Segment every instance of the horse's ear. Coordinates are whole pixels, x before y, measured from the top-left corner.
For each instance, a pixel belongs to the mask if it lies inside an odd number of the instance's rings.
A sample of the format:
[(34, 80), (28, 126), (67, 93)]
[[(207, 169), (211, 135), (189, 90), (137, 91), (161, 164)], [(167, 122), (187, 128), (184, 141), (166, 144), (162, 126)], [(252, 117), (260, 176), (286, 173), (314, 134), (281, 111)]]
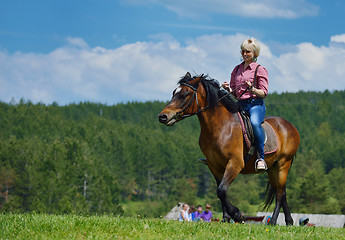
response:
[(191, 78), (191, 75), (188, 71), (185, 76), (185, 78)]

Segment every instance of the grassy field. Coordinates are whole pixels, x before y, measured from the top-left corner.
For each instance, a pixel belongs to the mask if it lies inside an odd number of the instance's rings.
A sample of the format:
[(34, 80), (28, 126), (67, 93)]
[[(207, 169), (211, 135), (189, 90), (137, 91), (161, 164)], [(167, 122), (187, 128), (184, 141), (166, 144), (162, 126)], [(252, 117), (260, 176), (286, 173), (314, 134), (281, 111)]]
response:
[(88, 216), (88, 217), (73, 215), (24, 214), (0, 214), (0, 238), (3, 239), (345, 239), (345, 229), (313, 227), (301, 227), (269, 226), (254, 224), (226, 224), (214, 222), (210, 223), (186, 223), (174, 221), (167, 221), (163, 219), (145, 219), (124, 217), (104, 216)]

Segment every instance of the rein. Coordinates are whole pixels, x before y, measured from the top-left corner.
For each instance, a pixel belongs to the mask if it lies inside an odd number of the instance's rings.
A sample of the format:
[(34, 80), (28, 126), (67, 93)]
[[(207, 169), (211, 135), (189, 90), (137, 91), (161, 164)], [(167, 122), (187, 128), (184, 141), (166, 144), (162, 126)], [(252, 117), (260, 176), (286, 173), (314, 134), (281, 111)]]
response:
[[(201, 109), (199, 107), (197, 96), (197, 88), (196, 88), (191, 85), (187, 83), (182, 83), (180, 84), (190, 88), (194, 91), (193, 93), (193, 97), (191, 98), (189, 102), (183, 109), (176, 113), (176, 115), (172, 118), (176, 120), (181, 120), (195, 115), (209, 108), (209, 106), (207, 106)], [(197, 106), (197, 111), (194, 113), (190, 114), (186, 114), (182, 115), (183, 112), (193, 105), (194, 99), (195, 99)], [(227, 91), (227, 94), (223, 95), (222, 97), (218, 98), (217, 102), (228, 96), (233, 92), (240, 88), (242, 85), (230, 92)]]
[[(180, 84), (190, 88), (194, 91), (193, 93), (193, 97), (191, 98), (189, 102), (183, 109), (176, 113), (176, 115), (172, 118), (176, 120), (181, 120), (195, 115), (209, 108), (209, 106), (207, 106), (201, 109), (199, 109), (199, 106), (197, 96), (197, 88), (196, 88), (191, 85), (187, 83), (182, 83)], [(197, 110), (196, 112), (191, 114), (187, 114), (183, 115), (182, 113), (194, 104), (194, 99), (195, 99), (197, 106)], [(228, 96), (231, 96), (231, 94), (243, 86), (247, 84), (245, 83), (241, 85), (234, 89), (230, 92), (226, 91), (228, 92), (222, 96), (223, 97), (218, 98), (217, 102)], [(260, 65), (258, 65), (255, 70), (254, 79), (253, 84), (255, 88), (257, 84), (257, 72)], [(248, 86), (245, 91), (241, 94), (239, 98), (251, 88)]]
[[(262, 65), (257, 65), (257, 66), (254, 73), (254, 78), (252, 87), (255, 87), (256, 88), (258, 84), (257, 81), (257, 74), (258, 68)], [(230, 92), (227, 91), (227, 94), (226, 94), (219, 99), (218, 100), (218, 101), (231, 94), (243, 86), (247, 84), (245, 83), (241, 85), (234, 89)], [(244, 95), (247, 91), (251, 89), (252, 88), (248, 86), (245, 90), (238, 98), (238, 99)], [(238, 69), (239, 65), (238, 64), (236, 71), (237, 73)]]
[[(230, 92), (228, 91), (226, 91), (227, 93), (217, 100), (219, 101), (228, 96), (231, 96), (231, 94), (246, 84), (243, 84), (234, 89)], [(244, 91), (247, 92), (245, 91), (249, 90), (249, 87), (246, 87), (248, 88)], [(235, 97), (234, 98), (237, 100)]]

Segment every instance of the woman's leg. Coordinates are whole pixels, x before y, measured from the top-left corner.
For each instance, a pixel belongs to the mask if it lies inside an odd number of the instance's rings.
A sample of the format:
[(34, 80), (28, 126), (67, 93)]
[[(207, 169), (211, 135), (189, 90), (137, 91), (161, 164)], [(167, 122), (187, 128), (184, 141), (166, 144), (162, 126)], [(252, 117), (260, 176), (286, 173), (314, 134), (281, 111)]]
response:
[(265, 156), (264, 151), (264, 143), (265, 137), (263, 129), (261, 125), (263, 123), (266, 109), (264, 103), (260, 105), (256, 105), (252, 107), (251, 108), (249, 112), (254, 134), (255, 140), (255, 144), (260, 157), (260, 158), (264, 159)]

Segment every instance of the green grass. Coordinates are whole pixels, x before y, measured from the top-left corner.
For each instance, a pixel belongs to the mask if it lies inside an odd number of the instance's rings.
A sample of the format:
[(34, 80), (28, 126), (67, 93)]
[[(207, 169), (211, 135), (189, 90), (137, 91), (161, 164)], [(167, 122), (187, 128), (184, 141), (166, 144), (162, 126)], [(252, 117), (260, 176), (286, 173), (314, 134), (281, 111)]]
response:
[[(154, 218), (158, 218), (163, 217), (176, 205), (172, 204), (172, 205), (167, 207), (167, 206), (168, 205), (163, 202), (155, 201), (129, 201), (121, 204), (122, 206), (123, 212), (124, 210), (123, 216), (128, 217), (137, 217), (139, 214), (141, 217)], [(213, 217), (219, 219), (223, 218), (222, 217), (222, 213), (220, 212), (215, 212), (212, 208)], [(201, 200), (197, 202), (200, 203), (204, 206), (205, 206), (207, 202), (205, 200)], [(255, 211), (254, 216), (256, 213)]]
[(224, 224), (215, 222), (209, 223), (186, 223), (161, 219), (144, 219), (124, 217), (104, 216), (89, 216), (89, 217), (73, 215), (24, 214), (0, 214), (0, 238), (3, 239), (345, 239), (345, 229), (313, 227), (303, 227), (269, 226), (254, 224)]

